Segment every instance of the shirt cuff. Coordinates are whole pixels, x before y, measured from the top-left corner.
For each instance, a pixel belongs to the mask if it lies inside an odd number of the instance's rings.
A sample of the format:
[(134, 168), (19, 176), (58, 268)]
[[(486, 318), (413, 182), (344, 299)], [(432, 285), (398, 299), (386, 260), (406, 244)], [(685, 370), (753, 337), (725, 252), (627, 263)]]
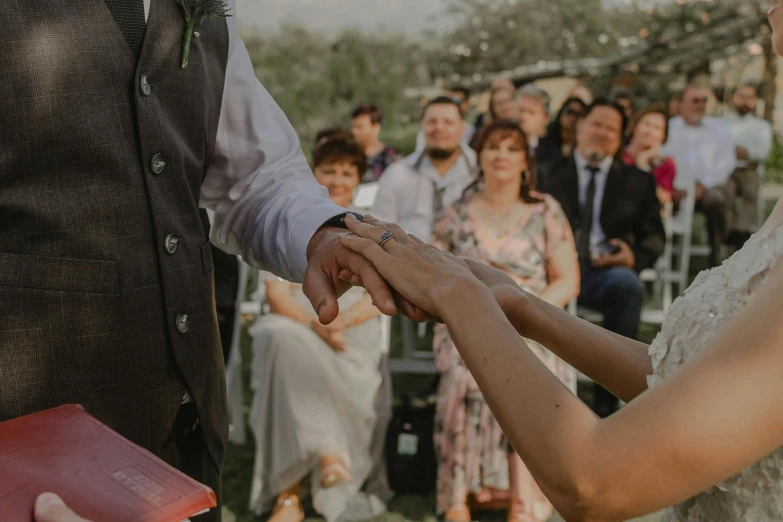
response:
[(307, 267), (307, 248), (311, 239), (316, 232), (325, 222), (334, 217), (348, 212), (348, 210), (333, 203), (329, 202), (316, 205), (298, 217), (289, 231), (288, 242), (290, 246), (289, 252), (291, 265), (295, 268), (298, 277), (300, 281), (304, 279), (304, 275)]

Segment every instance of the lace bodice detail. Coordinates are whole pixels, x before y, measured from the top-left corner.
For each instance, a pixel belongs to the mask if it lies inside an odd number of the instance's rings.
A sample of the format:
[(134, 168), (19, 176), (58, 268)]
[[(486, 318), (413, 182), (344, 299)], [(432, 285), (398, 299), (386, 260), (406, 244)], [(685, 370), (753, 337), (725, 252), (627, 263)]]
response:
[[(648, 386), (654, 386), (699, 352), (750, 299), (766, 278), (770, 270), (783, 253), (783, 228), (781, 224), (753, 236), (742, 249), (718, 267), (701, 273), (687, 291), (671, 305), (661, 330), (649, 348), (654, 372), (648, 379)], [(664, 522), (759, 522), (783, 520), (783, 448), (779, 448), (764, 459), (731, 478), (668, 510), (663, 518)]]

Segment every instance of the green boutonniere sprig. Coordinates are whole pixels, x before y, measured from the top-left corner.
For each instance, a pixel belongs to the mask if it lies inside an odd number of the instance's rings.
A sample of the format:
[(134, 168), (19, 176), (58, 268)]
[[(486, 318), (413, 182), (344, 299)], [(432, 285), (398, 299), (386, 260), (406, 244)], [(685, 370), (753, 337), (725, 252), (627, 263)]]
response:
[(182, 7), (185, 15), (186, 24), (182, 42), (182, 68), (187, 67), (192, 37), (196, 26), (206, 20), (230, 16), (228, 15), (229, 9), (226, 0), (177, 0), (178, 4)]

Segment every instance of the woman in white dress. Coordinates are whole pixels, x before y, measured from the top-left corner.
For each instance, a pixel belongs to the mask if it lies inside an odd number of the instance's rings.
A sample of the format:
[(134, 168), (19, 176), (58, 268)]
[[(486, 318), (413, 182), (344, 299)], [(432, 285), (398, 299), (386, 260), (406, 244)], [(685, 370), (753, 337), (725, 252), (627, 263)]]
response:
[[(376, 421), (374, 401), (382, 379), (379, 369), (383, 348), (379, 313), (363, 289), (354, 287), (339, 299), (340, 315), (330, 326), (321, 325), (300, 285), (270, 278), (266, 285), (271, 314), (262, 317), (249, 329), (253, 339), (253, 401), (250, 422), (256, 441), (256, 458), (251, 495), (251, 508), (257, 515), (273, 508), (270, 520), (276, 522), (298, 522), (304, 518), (300, 500), (304, 494), (311, 493), (314, 508), (330, 522), (337, 519), (368, 518), (385, 510), (380, 500), (359, 491), (372, 469), (371, 441)], [(366, 167), (366, 158), (350, 138), (327, 135), (318, 142), (314, 154), (314, 175), (319, 182), (328, 188), (331, 199), (340, 206), (347, 207)]]
[[(558, 512), (568, 521), (622, 521), (668, 508), (664, 520), (674, 522), (759, 522), (783, 520), (783, 241), (783, 198), (760, 231), (723, 265), (701, 274), (690, 288), (670, 308), (660, 333), (650, 347), (614, 334), (572, 316), (523, 291), (504, 273), (442, 252), (411, 237), (397, 227), (368, 218), (345, 220), (355, 234), (339, 241), (368, 258), (399, 293), (424, 310), (445, 322), (461, 355), (504, 432)], [(523, 337), (535, 340), (630, 404), (615, 414), (601, 420), (568, 391), (525, 344)], [(783, 4), (769, 11), (779, 55), (783, 47)], [(340, 277), (361, 285), (360, 278), (344, 270)]]

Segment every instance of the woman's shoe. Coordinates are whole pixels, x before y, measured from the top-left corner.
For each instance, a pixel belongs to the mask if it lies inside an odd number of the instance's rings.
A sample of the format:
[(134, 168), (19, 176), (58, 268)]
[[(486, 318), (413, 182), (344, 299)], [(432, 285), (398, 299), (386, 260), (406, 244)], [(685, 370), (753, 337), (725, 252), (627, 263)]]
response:
[(472, 519), (470, 510), (466, 504), (462, 506), (454, 506), (448, 509), (445, 513), (443, 517), (445, 522), (471, 522)]
[(509, 507), (507, 522), (538, 522), (537, 518), (529, 513), (524, 504), (520, 500), (512, 498)]
[(305, 515), (298, 495), (290, 494), (279, 495), (268, 522), (303, 522)]
[(352, 478), (349, 471), (340, 458), (336, 457), (322, 457), (320, 463), (320, 468), (321, 486), (326, 489), (336, 486), (338, 484), (345, 482), (350, 482)]
[(549, 520), (554, 513), (554, 508), (549, 502), (534, 502), (532, 508), (532, 514), (525, 508), (524, 504), (517, 499), (512, 498), (511, 501), (508, 514), (508, 522), (545, 522)]

